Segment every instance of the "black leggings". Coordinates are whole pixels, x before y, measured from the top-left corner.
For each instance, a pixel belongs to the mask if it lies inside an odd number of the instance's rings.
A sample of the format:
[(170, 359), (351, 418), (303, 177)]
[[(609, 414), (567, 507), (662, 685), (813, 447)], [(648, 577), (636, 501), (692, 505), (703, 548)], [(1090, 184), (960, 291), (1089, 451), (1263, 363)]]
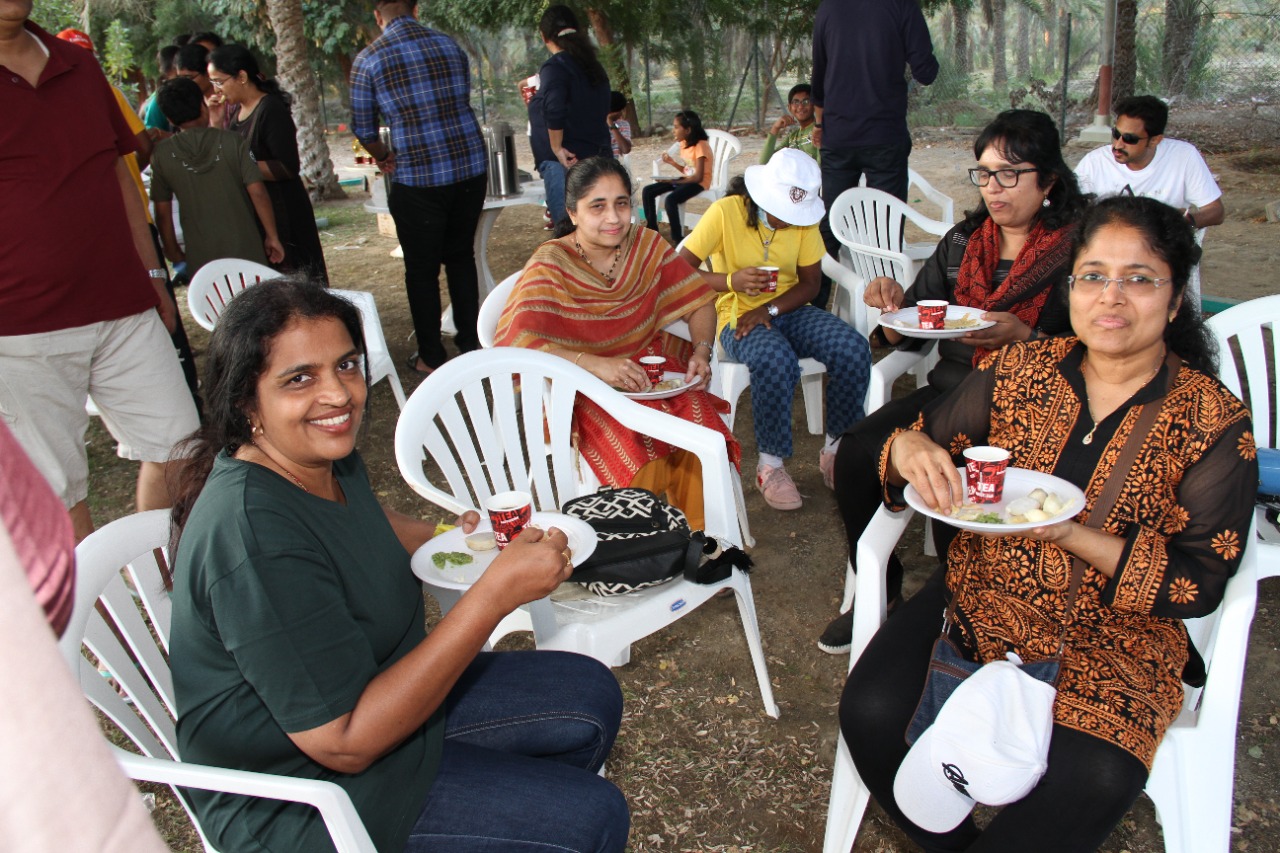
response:
[(1026, 798), (1002, 808), (984, 831), (978, 829), (971, 815), (954, 830), (936, 835), (913, 825), (898, 808), (893, 795), (893, 779), (908, 750), (903, 736), (920, 696), (933, 643), (937, 637), (945, 602), (941, 570), (881, 627), (855, 665), (845, 686), (839, 709), (841, 729), (859, 774), (880, 806), (913, 841), (930, 853), (956, 851), (1064, 853), (1096, 850), (1108, 837), (1142, 791), (1148, 775), (1145, 765), (1129, 752), (1102, 739), (1057, 725), (1053, 727), (1046, 774)]
[(665, 201), (665, 207), (671, 231), (672, 240), (678, 243), (684, 237), (679, 206), (703, 192), (703, 187), (699, 184), (673, 184), (666, 182), (657, 182), (643, 187), (642, 194), (646, 226), (656, 231), (658, 227), (657, 199), (661, 196), (669, 193)]

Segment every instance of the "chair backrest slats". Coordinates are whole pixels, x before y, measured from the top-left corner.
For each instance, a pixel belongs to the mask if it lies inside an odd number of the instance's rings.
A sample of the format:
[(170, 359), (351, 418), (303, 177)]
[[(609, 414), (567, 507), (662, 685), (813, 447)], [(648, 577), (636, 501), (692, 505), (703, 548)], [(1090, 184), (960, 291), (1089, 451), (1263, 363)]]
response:
[(1280, 380), (1280, 343), (1276, 334), (1277, 321), (1280, 317), (1280, 295), (1270, 295), (1236, 305), (1208, 319), (1207, 324), (1219, 344), (1219, 378), (1251, 411), (1255, 441), (1258, 447), (1275, 448), (1277, 441), (1277, 384)]

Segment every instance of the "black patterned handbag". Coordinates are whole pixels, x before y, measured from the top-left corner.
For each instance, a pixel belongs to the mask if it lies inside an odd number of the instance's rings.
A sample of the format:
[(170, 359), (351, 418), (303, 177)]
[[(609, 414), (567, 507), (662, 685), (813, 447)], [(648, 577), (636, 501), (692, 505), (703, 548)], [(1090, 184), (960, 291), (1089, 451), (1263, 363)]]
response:
[(592, 556), (576, 568), (570, 580), (582, 584), (592, 593), (602, 596), (618, 595), (665, 583), (683, 574), (693, 579), (703, 555), (704, 535), (691, 531), (684, 513), (646, 489), (605, 487), (594, 493), (566, 501), (561, 512), (588, 522), (598, 534), (598, 544)]

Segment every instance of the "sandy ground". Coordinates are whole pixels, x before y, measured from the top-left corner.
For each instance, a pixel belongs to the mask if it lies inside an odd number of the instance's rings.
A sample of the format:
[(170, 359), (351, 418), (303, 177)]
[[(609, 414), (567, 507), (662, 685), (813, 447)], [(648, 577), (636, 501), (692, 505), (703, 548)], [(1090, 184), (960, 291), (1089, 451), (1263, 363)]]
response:
[[(848, 661), (820, 653), (813, 642), (838, 607), (847, 553), (832, 494), (823, 487), (817, 465), (820, 439), (805, 432), (802, 402), (792, 408), (798, 450), (789, 467), (807, 501), (800, 512), (771, 511), (747, 481), (747, 498), (756, 545), (753, 585), (771, 677), (783, 715), (776, 721), (764, 716), (734, 606), (717, 600), (633, 647), (632, 663), (616, 671), (627, 697), (628, 714), (608, 772), (626, 794), (633, 809), (632, 849), (639, 851), (820, 851), (837, 733), (835, 712)], [(1274, 581), (1262, 585), (1241, 712), (1237, 754), (1233, 850), (1275, 850), (1280, 763), (1277, 631), (1280, 588)], [(1209, 231), (1203, 273), (1206, 293), (1245, 299), (1273, 291), (1280, 226), (1263, 221), (1263, 205), (1280, 196), (1276, 149), (1213, 154), (1209, 159), (1225, 192), (1229, 221)], [(324, 239), (333, 284), (374, 292), (397, 366), (414, 349), (402, 286), (402, 263), (388, 256), (395, 240), (377, 234), (373, 218), (360, 210), (361, 196), (320, 211), (332, 219)], [(372, 419), (361, 446), (380, 496), (398, 509), (439, 517), (440, 513), (411, 494), (398, 475), (391, 448), (396, 409), (385, 382), (374, 388)], [(973, 130), (920, 133), (911, 165), (964, 208), (976, 197), (965, 176)], [(517, 271), (543, 238), (540, 208), (518, 207), (501, 214), (489, 243), (495, 279)], [(91, 448), (99, 478), (95, 483), (95, 509), (102, 520), (129, 511), (129, 469), (110, 457), (105, 437), (96, 431)], [(1142, 798), (1103, 849), (1111, 852), (1154, 853), (1164, 849), (1149, 801)], [(864, 819), (855, 851), (906, 851), (910, 846), (874, 804)], [(922, 582), (934, 562), (922, 554), (917, 533), (899, 550), (911, 571), (908, 590)], [(737, 418), (746, 471), (755, 469), (749, 393)], [(637, 177), (649, 174), (649, 163), (670, 141), (640, 141), (630, 158)], [(755, 161), (763, 140), (744, 136), (746, 150), (733, 165), (736, 172)], [(193, 837), (172, 821), (165, 826), (175, 849), (188, 849)], [(332, 146), (340, 164), (350, 163), (348, 140), (339, 137)], [(412, 391), (417, 377), (400, 370), (407, 391)], [(1068, 157), (1073, 163), (1088, 147), (1072, 146)], [(196, 328), (193, 342), (200, 349), (206, 337)]]

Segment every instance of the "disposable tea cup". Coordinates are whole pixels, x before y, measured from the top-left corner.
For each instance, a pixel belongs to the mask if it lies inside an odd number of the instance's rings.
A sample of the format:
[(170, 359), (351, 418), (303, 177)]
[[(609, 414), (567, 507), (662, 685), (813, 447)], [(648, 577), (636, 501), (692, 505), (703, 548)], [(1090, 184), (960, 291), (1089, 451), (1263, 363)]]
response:
[(943, 300), (923, 300), (916, 304), (920, 330), (944, 330), (948, 306), (948, 302)]
[(508, 491), (495, 494), (484, 502), (489, 516), (498, 550), (502, 550), (529, 524), (532, 512), (531, 504), (532, 500), (530, 493), (521, 491)]
[(638, 359), (645, 371), (651, 387), (662, 381), (666, 359), (661, 356), (645, 356)]
[(767, 283), (760, 288), (761, 292), (772, 293), (777, 291), (779, 268), (775, 266), (762, 266), (757, 268), (765, 272), (769, 275), (769, 279)]
[(966, 461), (966, 498), (969, 503), (978, 504), (998, 503), (1002, 498), (1005, 476), (1010, 455), (1008, 450), (991, 446), (977, 446), (965, 450), (963, 454)]

